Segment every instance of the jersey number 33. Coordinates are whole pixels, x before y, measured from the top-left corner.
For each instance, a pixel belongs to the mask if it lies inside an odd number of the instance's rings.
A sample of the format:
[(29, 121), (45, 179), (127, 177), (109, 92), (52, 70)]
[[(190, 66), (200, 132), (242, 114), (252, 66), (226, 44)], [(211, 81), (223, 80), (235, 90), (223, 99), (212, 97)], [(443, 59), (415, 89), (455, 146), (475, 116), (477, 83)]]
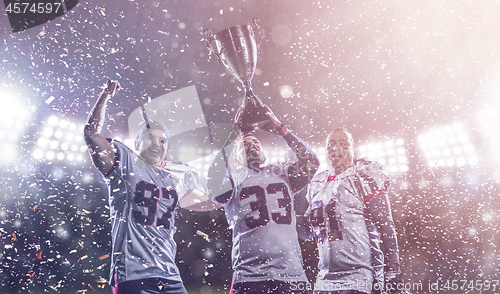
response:
[[(274, 222), (278, 224), (291, 224), (292, 219), (291, 214), (291, 198), (287, 186), (283, 183), (271, 183), (265, 188), (258, 186), (253, 186), (242, 188), (240, 195), (240, 200), (246, 199), (253, 195), (256, 195), (256, 201), (250, 202), (250, 207), (251, 211), (259, 211), (259, 217), (249, 217), (245, 218), (246, 225), (251, 229), (258, 227), (267, 225), (270, 221), (267, 196), (270, 201), (277, 201), (278, 207), (281, 208), (285, 208), (285, 213), (284, 215), (279, 212), (271, 213), (271, 217)], [(277, 196), (281, 196), (277, 193), (281, 194), (282, 198), (277, 198)]]

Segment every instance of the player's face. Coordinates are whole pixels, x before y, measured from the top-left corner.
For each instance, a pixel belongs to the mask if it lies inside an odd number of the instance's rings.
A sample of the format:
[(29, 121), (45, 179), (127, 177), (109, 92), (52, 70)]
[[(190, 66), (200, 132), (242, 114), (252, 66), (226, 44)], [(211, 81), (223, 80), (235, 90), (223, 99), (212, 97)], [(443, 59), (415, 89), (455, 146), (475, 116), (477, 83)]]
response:
[(338, 174), (342, 172), (352, 165), (354, 161), (354, 150), (353, 141), (350, 135), (344, 131), (340, 130), (337, 130), (332, 132), (328, 135), (326, 143), (327, 155), (327, 159), (330, 170), (331, 173)]
[(149, 164), (159, 164), (166, 156), (168, 149), (168, 141), (167, 137), (163, 131), (157, 129), (153, 129), (144, 135), (141, 145), (140, 150), (141, 157)]
[(256, 137), (252, 136), (247, 136), (242, 139), (242, 148), (244, 148), (245, 153), (248, 167), (252, 167), (251, 168), (259, 166), (265, 161), (265, 157), (262, 151), (262, 147), (260, 142)]

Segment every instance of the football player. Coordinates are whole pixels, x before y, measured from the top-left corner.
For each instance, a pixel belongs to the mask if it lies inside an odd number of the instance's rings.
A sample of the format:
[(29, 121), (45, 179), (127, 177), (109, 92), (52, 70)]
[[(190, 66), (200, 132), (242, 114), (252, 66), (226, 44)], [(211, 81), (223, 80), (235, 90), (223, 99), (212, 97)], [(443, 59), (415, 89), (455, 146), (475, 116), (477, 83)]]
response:
[[(253, 131), (247, 134), (236, 131), (231, 132), (229, 141), (236, 142), (227, 149), (232, 149), (230, 158), (236, 158), (234, 165), (227, 160), (224, 147), (217, 155), (209, 170), (207, 183), (208, 191), (214, 202), (223, 206), (227, 220), (233, 231), (232, 266), (234, 271), (232, 284), (230, 293), (237, 294), (268, 293), (286, 294), (291, 293), (308, 293), (309, 284), (304, 271), (296, 226), (293, 194), (304, 187), (315, 173), (319, 165), (319, 161), (309, 146), (286, 128), (276, 117), (271, 110), (267, 108), (267, 123), (261, 129), (281, 136), (296, 155), (298, 161), (266, 165), (266, 159), (261, 143)], [(242, 130), (249, 129), (237, 122)]]
[(135, 141), (135, 150), (131, 150), (119, 141), (108, 139), (100, 135), (104, 121), (106, 104), (121, 88), (117, 81), (108, 81), (107, 87), (100, 96), (90, 114), (84, 130), (84, 134), (94, 165), (104, 175), (109, 187), (109, 202), (112, 227), (112, 247), (110, 281), (114, 294), (177, 293), (187, 293), (175, 264), (176, 246), (173, 237), (176, 230), (174, 223), (174, 212), (178, 205), (187, 208), (204, 194), (198, 189), (198, 175), (184, 165), (175, 165), (165, 160), (171, 141), (170, 132), (162, 122), (149, 120), (141, 129)]
[(342, 294), (379, 293), (383, 291), (393, 292), (403, 287), (399, 264), (399, 258), (397, 238), (387, 193), (389, 179), (380, 164), (362, 159), (356, 161), (353, 136), (347, 130), (339, 128), (334, 130), (327, 136), (326, 143), (328, 169), (315, 175), (309, 184), (306, 197), (309, 204), (306, 214), (310, 220), (319, 251), (319, 270), (314, 292), (318, 294)]

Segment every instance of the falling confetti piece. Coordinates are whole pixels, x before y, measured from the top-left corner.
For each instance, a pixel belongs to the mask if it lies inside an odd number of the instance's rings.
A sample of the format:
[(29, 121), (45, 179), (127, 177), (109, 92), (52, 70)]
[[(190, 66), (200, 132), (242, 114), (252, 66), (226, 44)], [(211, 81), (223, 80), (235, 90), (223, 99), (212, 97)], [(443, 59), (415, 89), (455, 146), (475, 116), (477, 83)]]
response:
[(54, 96), (50, 96), (49, 98), (45, 100), (46, 105), (47, 104), (49, 104), (56, 99), (55, 98)]
[(205, 233), (198, 230), (197, 230), (196, 234), (202, 236), (207, 242), (211, 242), (209, 237), (208, 234)]
[(96, 283), (105, 284), (108, 282), (107, 280), (101, 277), (98, 277), (100, 278), (95, 280)]

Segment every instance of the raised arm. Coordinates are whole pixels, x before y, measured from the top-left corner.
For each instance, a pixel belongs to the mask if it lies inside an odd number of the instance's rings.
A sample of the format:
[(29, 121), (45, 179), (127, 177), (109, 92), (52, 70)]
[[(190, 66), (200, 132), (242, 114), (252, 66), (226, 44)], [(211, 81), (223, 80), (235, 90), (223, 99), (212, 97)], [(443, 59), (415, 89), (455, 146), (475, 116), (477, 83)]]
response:
[(120, 87), (119, 82), (108, 80), (106, 89), (101, 94), (89, 115), (87, 123), (84, 129), (84, 137), (92, 158), (94, 164), (101, 173), (106, 174), (111, 171), (115, 163), (115, 154), (111, 143), (105, 138), (101, 134), (102, 129), (105, 118), (106, 105), (109, 99), (117, 93)]
[(300, 190), (305, 187), (315, 174), (319, 166), (319, 159), (309, 146), (303, 141), (291, 132), (279, 121), (271, 110), (266, 106), (268, 110), (267, 115), (269, 118), (269, 122), (267, 126), (267, 130), (276, 134), (282, 137), (293, 151), (298, 159), (297, 163), (288, 167), (288, 174), (292, 188), (296, 191)]

